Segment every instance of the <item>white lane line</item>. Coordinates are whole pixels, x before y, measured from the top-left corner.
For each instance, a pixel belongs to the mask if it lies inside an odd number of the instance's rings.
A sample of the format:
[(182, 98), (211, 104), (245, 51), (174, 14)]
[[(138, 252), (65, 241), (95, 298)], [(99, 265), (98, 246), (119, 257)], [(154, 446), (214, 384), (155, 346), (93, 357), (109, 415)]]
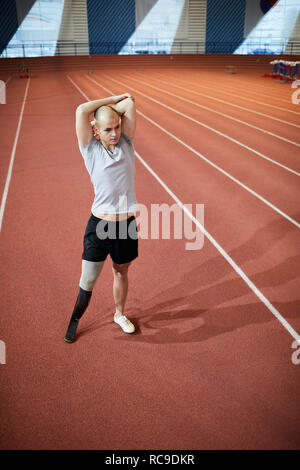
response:
[(243, 188), (261, 201), (286, 219), (293, 224), (298, 228), (300, 228), (300, 224), (295, 220), (282, 211), (266, 199), (247, 186), (214, 163), (209, 160), (203, 155), (194, 149), (176, 136), (165, 129), (150, 118), (145, 115), (141, 112), (137, 112), (154, 125), (186, 147), (188, 149), (226, 176)]
[(30, 78), (28, 78), (25, 91), (21, 109), (18, 124), (14, 141), (13, 148), (11, 154), (9, 166), (5, 185), (2, 197), (0, 209), (0, 231), (1, 233), (2, 226), (5, 207), (9, 188), (12, 172), (15, 155), (16, 150), (22, 121), (23, 117), (24, 110), (30, 82)]
[[(289, 108), (284, 108), (264, 102), (250, 98), (246, 97), (247, 96), (240, 95), (226, 91), (220, 86), (220, 88), (217, 88), (217, 92), (218, 91), (223, 94), (223, 93), (226, 94), (240, 98), (244, 100), (260, 104), (266, 106), (281, 110), (287, 112), (289, 112), (293, 114), (300, 115), (300, 112), (298, 112), (288, 109)], [(213, 91), (211, 87), (210, 88), (203, 85), (197, 83), (197, 86)], [(159, 79), (156, 79), (160, 81), (163, 83), (169, 83)], [(172, 83), (172, 86), (178, 86)], [(186, 90), (190, 91), (192, 90), (188, 89)], [(252, 92), (252, 89), (248, 91)]]
[[(164, 90), (160, 88), (156, 88), (165, 93), (172, 95), (190, 103), (198, 107), (200, 107), (209, 111), (220, 115), (224, 117), (235, 121), (245, 125), (259, 131), (272, 136), (281, 140), (289, 143), (298, 147), (300, 147), (300, 143), (295, 142), (264, 129), (256, 126), (247, 122), (221, 112), (214, 109), (186, 99), (178, 95), (173, 94)], [(175, 85), (172, 81), (172, 86), (173, 86), (193, 94), (200, 94), (195, 91), (188, 88)], [(128, 79), (138, 81), (136, 82), (141, 83), (141, 80), (137, 80), (130, 76)], [(169, 84), (159, 79), (154, 79), (164, 83)], [(147, 83), (147, 86), (152, 86), (150, 85)]]
[(145, 167), (173, 199), (192, 220), (213, 245), (232, 267), (235, 271), (243, 280), (259, 299), (279, 321), (283, 326), (298, 343), (300, 340), (300, 336), (292, 327), (288, 322), (248, 277), (244, 271), (240, 268), (230, 256), (204, 227), (193, 215), (178, 198), (162, 180), (158, 176), (136, 151), (134, 152), (138, 158)]
[[(194, 153), (209, 164), (236, 183), (260, 200), (286, 219), (293, 224), (298, 228), (300, 228), (300, 224), (295, 220), (282, 211), (274, 205), (237, 179), (228, 173), (220, 167), (205, 157), (205, 156), (194, 149), (176, 136), (168, 131), (150, 118), (148, 117), (140, 111), (136, 112), (146, 119), (161, 130), (176, 140)], [(101, 85), (95, 80), (87, 77), (92, 81), (98, 86), (102, 88), (109, 93), (113, 93), (112, 91)], [(134, 90), (131, 86), (126, 87)], [(159, 104), (163, 104), (155, 100)], [(114, 80), (111, 77), (110, 80)]]
[(69, 75), (66, 75), (67, 77), (78, 91), (84, 96), (87, 101), (89, 101), (89, 99), (87, 95), (83, 92), (71, 78)]
[[(259, 85), (255, 83), (248, 81), (243, 80), (243, 82), (236, 82), (232, 87), (232, 83), (226, 82), (226, 84), (223, 78), (222, 80), (214, 80), (214, 86), (225, 86), (227, 90), (232, 91), (238, 91), (242, 93), (249, 93), (249, 91), (251, 95), (259, 95), (259, 97), (263, 96), (284, 102), (284, 103), (291, 104), (291, 100), (281, 98), (286, 95), (282, 94), (280, 99), (278, 96), (270, 95), (270, 92), (274, 92), (283, 91), (281, 86), (276, 89), (271, 86), (279, 84), (277, 79), (277, 83), (273, 80), (269, 81), (270, 87)], [(182, 79), (176, 78), (176, 80), (179, 80), (184, 83), (191, 83), (185, 81)], [(262, 93), (267, 91), (269, 94)], [(205, 87), (204, 85), (200, 85), (201, 87)], [(255, 87), (255, 90), (252, 88)]]
[[(300, 336), (292, 327), (288, 322), (263, 294), (248, 277), (244, 272), (234, 261), (197, 219), (193, 215), (186, 207), (150, 167), (135, 150), (135, 153), (138, 158), (145, 167), (155, 178), (175, 201), (185, 212), (197, 226), (213, 245), (232, 267), (254, 293), (263, 303), (267, 308), (278, 320), (294, 339), (300, 344)], [(90, 100), (84, 92), (76, 85), (76, 89), (87, 99)], [(114, 92), (104, 87), (101, 87), (111, 94)], [(75, 83), (68, 77), (73, 84)]]
[(222, 103), (227, 105), (247, 111), (252, 113), (266, 117), (266, 118), (281, 122), (282, 123), (295, 127), (300, 128), (300, 125), (274, 117), (267, 114), (263, 113), (238, 105), (232, 103), (212, 96), (207, 94), (205, 94), (198, 92), (194, 92), (197, 94), (206, 98), (208, 98)]
[[(276, 161), (256, 150), (248, 146), (225, 134), (197, 120), (159, 101), (147, 95), (125, 83), (114, 79), (109, 76), (109, 80), (115, 82), (133, 90), (138, 93), (150, 100), (184, 117), (185, 118), (190, 120), (203, 127), (204, 127), (226, 139), (229, 140), (238, 145), (266, 160), (284, 169), (285, 170), (298, 176), (300, 176), (300, 173)], [(100, 86), (97, 81), (89, 77), (86, 77), (91, 81)], [(191, 101), (192, 105), (194, 103)]]

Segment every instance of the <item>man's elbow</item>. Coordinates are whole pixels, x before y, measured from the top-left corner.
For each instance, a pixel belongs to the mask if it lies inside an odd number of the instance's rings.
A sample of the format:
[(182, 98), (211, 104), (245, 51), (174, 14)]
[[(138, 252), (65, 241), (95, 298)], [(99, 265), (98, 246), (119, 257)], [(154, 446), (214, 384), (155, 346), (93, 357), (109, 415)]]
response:
[(133, 98), (129, 97), (125, 99), (124, 98), (125, 112), (128, 111), (136, 110), (135, 109), (135, 102)]
[(86, 111), (85, 107), (86, 109), (85, 103), (81, 104), (76, 108), (76, 116), (77, 114), (81, 114), (85, 112), (86, 112)]
[(82, 105), (79, 105), (76, 109), (76, 115), (80, 114), (82, 111)]
[(128, 105), (132, 105), (135, 106), (135, 102), (134, 98), (130, 97), (128, 97), (124, 100), (126, 101), (130, 104)]

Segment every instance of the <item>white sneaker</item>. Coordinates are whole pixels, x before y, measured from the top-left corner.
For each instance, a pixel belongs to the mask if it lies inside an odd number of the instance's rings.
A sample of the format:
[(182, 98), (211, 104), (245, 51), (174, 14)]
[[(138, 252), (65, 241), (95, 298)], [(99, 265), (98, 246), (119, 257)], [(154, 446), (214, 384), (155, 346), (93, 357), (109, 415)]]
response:
[(132, 333), (135, 331), (135, 327), (125, 315), (118, 316), (117, 317), (115, 313), (114, 318), (114, 322), (118, 324), (122, 329), (125, 333)]

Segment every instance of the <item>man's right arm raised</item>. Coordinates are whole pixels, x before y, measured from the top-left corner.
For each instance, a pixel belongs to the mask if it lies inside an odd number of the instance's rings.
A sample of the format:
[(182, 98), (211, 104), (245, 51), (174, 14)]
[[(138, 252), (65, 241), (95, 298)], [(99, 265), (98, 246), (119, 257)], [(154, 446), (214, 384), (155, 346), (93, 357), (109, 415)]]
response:
[(99, 107), (112, 104), (115, 104), (129, 96), (130, 94), (126, 93), (122, 95), (112, 96), (102, 99), (95, 100), (83, 103), (77, 107), (76, 112), (76, 132), (79, 144), (83, 146), (88, 145), (91, 140), (93, 136), (93, 131), (90, 119), (90, 115), (96, 111)]

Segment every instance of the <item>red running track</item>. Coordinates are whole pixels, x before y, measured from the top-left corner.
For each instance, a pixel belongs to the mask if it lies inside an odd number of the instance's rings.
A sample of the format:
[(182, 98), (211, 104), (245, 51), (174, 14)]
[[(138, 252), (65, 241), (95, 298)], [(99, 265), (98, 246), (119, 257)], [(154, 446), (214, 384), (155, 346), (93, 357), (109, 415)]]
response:
[[(13, 76), (7, 86), (7, 104), (0, 107), (1, 131), (1, 194), (4, 195), (26, 86), (28, 91), (20, 127), (1, 227), (1, 280), (2, 294), (0, 339), (6, 344), (6, 364), (1, 364), (1, 396), (2, 410), (0, 447), (4, 449), (299, 449), (299, 392), (300, 354), (291, 346), (300, 331), (299, 270), (299, 144), (300, 108), (290, 104), (290, 88), (255, 74), (226, 75), (223, 71), (133, 70), (115, 70), (112, 77), (101, 71), (39, 74), (28, 81)], [(137, 171), (136, 186), (138, 202), (150, 210), (151, 204), (175, 204), (172, 197), (142, 162), (147, 164), (183, 204), (204, 204), (204, 226), (211, 238), (205, 238), (202, 250), (185, 250), (186, 240), (140, 239), (140, 255), (130, 269), (130, 284), (126, 311), (137, 327), (136, 335), (124, 335), (112, 321), (113, 311), (111, 260), (107, 260), (97, 284), (89, 308), (81, 321), (77, 342), (65, 344), (63, 338), (77, 294), (81, 265), (82, 239), (93, 197), (93, 190), (76, 142), (74, 114), (76, 107), (85, 100), (82, 93), (92, 99), (127, 91), (134, 94), (139, 114), (135, 142)], [(269, 108), (265, 103), (286, 109)]]

